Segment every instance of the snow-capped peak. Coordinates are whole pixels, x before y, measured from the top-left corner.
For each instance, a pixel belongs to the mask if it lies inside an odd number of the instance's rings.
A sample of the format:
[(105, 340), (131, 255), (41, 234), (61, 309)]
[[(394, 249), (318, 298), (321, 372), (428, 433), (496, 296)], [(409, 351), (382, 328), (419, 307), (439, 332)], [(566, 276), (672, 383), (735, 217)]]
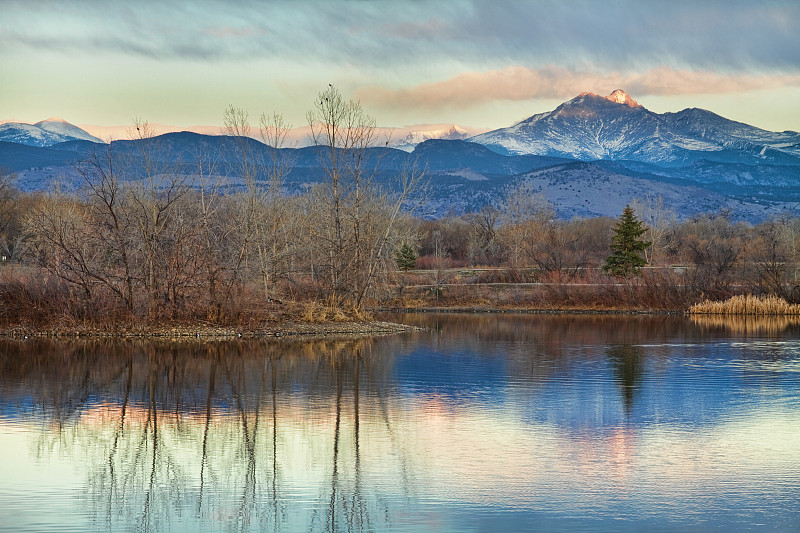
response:
[(621, 89), (616, 89), (609, 95), (604, 98), (608, 100), (620, 104), (626, 105), (631, 108), (642, 107), (627, 93)]
[(40, 128), (43, 124), (48, 123), (56, 123), (69, 124), (66, 120), (60, 117), (54, 116), (53, 116), (46, 119), (36, 123), (33, 125), (40, 126)]
[(409, 129), (404, 131), (405, 135), (397, 137), (398, 141), (392, 144), (392, 146), (400, 149), (410, 151), (418, 144), (427, 140), (435, 139), (454, 140), (459, 140), (467, 138), (475, 132), (460, 126), (451, 124), (445, 125), (436, 125), (439, 127), (435, 127), (420, 129)]
[(62, 142), (74, 140), (84, 140), (99, 143), (104, 142), (80, 128), (59, 117), (51, 117), (34, 124), (30, 124), (18, 122), (6, 122), (0, 126), (0, 140), (33, 146), (47, 147)]

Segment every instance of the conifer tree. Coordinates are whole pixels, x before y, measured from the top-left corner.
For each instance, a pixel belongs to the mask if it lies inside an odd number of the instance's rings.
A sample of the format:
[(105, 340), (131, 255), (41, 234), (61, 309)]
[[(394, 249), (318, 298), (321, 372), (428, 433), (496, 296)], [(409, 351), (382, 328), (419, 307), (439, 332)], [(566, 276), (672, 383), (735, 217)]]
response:
[(417, 256), (414, 250), (408, 243), (404, 243), (394, 256), (399, 270), (406, 271), (415, 269)]
[(628, 205), (624, 210), (619, 220), (613, 229), (614, 233), (611, 245), (612, 254), (607, 258), (603, 270), (617, 276), (630, 276), (640, 274), (642, 268), (646, 263), (642, 253), (653, 243), (641, 240), (641, 236), (648, 230), (635, 215), (633, 209)]

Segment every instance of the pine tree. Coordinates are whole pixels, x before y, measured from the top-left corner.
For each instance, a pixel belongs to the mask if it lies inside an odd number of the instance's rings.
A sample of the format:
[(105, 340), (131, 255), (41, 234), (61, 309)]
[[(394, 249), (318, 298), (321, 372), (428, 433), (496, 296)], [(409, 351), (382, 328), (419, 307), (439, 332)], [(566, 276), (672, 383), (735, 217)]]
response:
[(395, 256), (396, 263), (399, 269), (403, 271), (407, 271), (415, 268), (417, 256), (413, 248), (408, 243), (404, 243), (396, 253)]
[(640, 238), (647, 230), (635, 215), (633, 209), (627, 205), (614, 228), (611, 247), (612, 253), (606, 260), (603, 270), (617, 276), (629, 276), (639, 274), (646, 262), (642, 254), (653, 243), (644, 241)]

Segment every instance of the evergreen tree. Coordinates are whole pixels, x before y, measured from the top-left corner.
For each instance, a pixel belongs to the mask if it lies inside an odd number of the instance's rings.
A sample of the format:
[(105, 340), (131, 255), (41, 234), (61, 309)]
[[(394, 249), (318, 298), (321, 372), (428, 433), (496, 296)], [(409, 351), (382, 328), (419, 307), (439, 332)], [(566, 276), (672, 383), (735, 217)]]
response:
[(395, 258), (398, 269), (403, 271), (407, 271), (415, 268), (417, 256), (413, 248), (408, 243), (404, 243), (396, 253)]
[(628, 205), (624, 210), (614, 229), (611, 246), (612, 253), (606, 260), (603, 270), (617, 276), (629, 276), (639, 274), (646, 262), (642, 254), (652, 243), (641, 240), (641, 236), (648, 230), (635, 215), (633, 209)]

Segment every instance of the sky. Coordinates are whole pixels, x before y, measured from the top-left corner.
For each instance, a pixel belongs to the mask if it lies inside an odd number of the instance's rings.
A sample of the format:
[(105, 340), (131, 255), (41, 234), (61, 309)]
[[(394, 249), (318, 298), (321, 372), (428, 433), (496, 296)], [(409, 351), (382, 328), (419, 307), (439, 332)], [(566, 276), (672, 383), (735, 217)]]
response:
[(361, 104), (380, 126), (397, 127), (430, 124), (455, 124), (481, 131), (508, 126), (536, 113), (548, 111), (585, 90), (604, 95), (621, 87), (648, 109), (661, 113), (695, 106), (769, 130), (800, 130), (800, 1), (703, 1), (457, 0), (443, 1), (355, 0), (351, 1), (87, 0), (0, 0), (0, 121), (35, 122), (54, 115), (109, 135), (137, 120), (180, 128), (221, 127), (224, 110), (231, 105), (248, 111), (255, 124), (260, 113), (280, 113), (294, 126), (303, 126), (317, 94), (330, 83)]

